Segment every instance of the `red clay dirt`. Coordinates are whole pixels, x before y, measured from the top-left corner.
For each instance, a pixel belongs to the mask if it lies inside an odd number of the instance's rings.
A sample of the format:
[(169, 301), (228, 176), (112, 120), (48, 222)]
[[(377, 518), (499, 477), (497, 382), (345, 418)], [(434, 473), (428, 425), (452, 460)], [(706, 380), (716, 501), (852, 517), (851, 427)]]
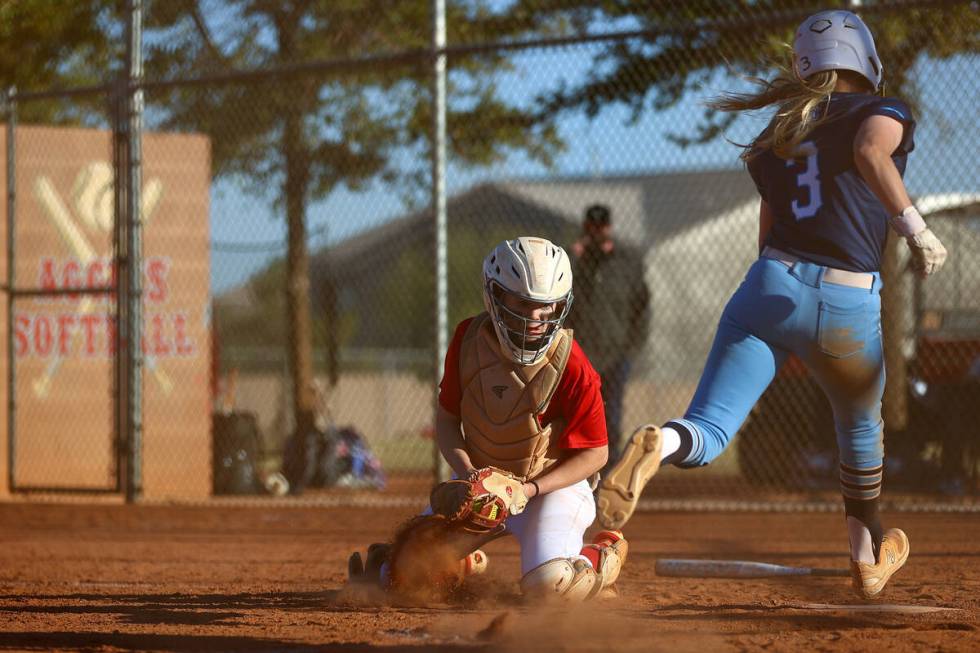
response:
[[(852, 595), (846, 578), (817, 578), (742, 580), (660, 578), (653, 571), (657, 557), (710, 557), (829, 567), (846, 566), (843, 516), (823, 513), (638, 513), (626, 528), (630, 551), (617, 598), (584, 605), (547, 608), (522, 604), (519, 596), (517, 547), (509, 537), (488, 546), (489, 573), (471, 580), (453, 603), (429, 606), (387, 606), (383, 597), (362, 595), (344, 587), (348, 553), (384, 538), (411, 510), (397, 509), (281, 506), (145, 506), (0, 503), (0, 650), (171, 651), (455, 651), (595, 651), (605, 653), (661, 651), (960, 651), (980, 651), (980, 516), (959, 514), (888, 513), (885, 526), (902, 526), (910, 536), (912, 552), (908, 565), (893, 580), (878, 603), (864, 604)], [(809, 608), (807, 604), (936, 606), (955, 610), (910, 614)]]

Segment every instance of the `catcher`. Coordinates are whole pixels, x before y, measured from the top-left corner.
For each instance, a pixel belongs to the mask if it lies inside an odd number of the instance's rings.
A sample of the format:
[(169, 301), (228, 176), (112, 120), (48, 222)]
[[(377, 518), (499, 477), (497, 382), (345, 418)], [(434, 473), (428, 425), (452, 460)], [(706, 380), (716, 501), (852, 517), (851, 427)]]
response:
[(544, 238), (523, 237), (498, 244), (484, 260), (482, 276), (485, 312), (458, 324), (447, 352), (436, 423), (436, 439), (442, 455), (454, 472), (454, 478), (433, 488), (429, 509), (401, 527), (391, 544), (373, 544), (364, 562), (358, 552), (350, 556), (350, 580), (375, 582), (392, 591), (407, 594), (442, 593), (455, 587), (466, 574), (482, 571), (487, 558), (479, 548), (499, 536), (511, 533), (520, 543), (522, 576), (520, 586), (526, 597), (583, 600), (614, 584), (627, 553), (627, 542), (619, 531), (603, 531), (583, 547), (583, 539), (596, 514), (591, 482), (609, 457), (599, 377), (568, 329), (561, 328), (572, 304), (572, 273), (566, 251)]

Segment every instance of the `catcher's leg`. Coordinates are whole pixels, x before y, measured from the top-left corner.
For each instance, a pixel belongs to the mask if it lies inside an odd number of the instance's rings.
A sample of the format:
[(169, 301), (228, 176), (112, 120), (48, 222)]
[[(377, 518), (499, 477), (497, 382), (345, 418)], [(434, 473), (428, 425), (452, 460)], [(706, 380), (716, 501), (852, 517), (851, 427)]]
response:
[(583, 547), (579, 556), (571, 558), (556, 558), (545, 562), (526, 573), (521, 580), (521, 588), (525, 597), (539, 601), (563, 600), (573, 602), (582, 601), (597, 596), (601, 590), (608, 588), (617, 580), (628, 550), (627, 542), (619, 531), (602, 531), (594, 537), (594, 542)]
[(617, 580), (628, 553), (628, 543), (621, 532), (605, 530), (596, 534), (592, 543), (585, 545), (580, 554), (588, 559), (597, 573), (600, 590), (610, 588)]
[(595, 508), (591, 491), (586, 480), (553, 492), (531, 501), (523, 512), (508, 518), (506, 527), (518, 539), (521, 548), (522, 590), (529, 598), (544, 600), (560, 598), (573, 601), (582, 600), (596, 593), (601, 587), (596, 572), (586, 558), (581, 555), (584, 533), (594, 520)]
[(522, 592), (526, 598), (538, 601), (564, 600), (573, 602), (582, 601), (596, 594), (602, 587), (596, 572), (588, 561), (579, 557), (574, 558), (556, 558), (543, 563), (531, 570), (522, 577), (520, 584)]

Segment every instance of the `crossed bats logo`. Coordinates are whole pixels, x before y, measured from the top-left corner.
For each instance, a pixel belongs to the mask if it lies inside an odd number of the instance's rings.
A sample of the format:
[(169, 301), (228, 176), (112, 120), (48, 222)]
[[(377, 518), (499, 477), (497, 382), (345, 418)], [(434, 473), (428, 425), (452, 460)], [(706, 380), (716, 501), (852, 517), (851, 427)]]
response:
[[(46, 175), (37, 176), (34, 183), (34, 194), (44, 213), (55, 228), (71, 254), (83, 265), (87, 265), (99, 256), (86, 235), (86, 231), (107, 232), (113, 228), (113, 168), (105, 161), (94, 161), (80, 169), (69, 195), (74, 214)], [(145, 183), (141, 197), (141, 220), (145, 226), (154, 213), (163, 194), (163, 183), (157, 178), (151, 178)], [(41, 374), (33, 381), (32, 386), (35, 396), (45, 398), (50, 393), (51, 385), (64, 359), (56, 354)], [(173, 383), (152, 355), (145, 355), (146, 367), (152, 372), (166, 395), (172, 390)], [(80, 300), (79, 313), (86, 314), (94, 310), (96, 304), (91, 295), (86, 295)]]

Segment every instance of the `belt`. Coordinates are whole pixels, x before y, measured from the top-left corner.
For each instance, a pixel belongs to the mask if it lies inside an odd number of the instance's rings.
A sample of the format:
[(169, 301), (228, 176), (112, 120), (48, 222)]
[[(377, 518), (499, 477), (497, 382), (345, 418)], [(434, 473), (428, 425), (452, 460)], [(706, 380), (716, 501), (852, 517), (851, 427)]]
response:
[[(872, 289), (874, 281), (874, 275), (866, 272), (857, 272), (839, 269), (826, 266), (820, 266), (824, 271), (821, 280), (830, 283), (865, 289)], [(761, 256), (775, 260), (791, 268), (800, 261), (809, 262), (801, 258), (770, 246), (765, 246)]]

